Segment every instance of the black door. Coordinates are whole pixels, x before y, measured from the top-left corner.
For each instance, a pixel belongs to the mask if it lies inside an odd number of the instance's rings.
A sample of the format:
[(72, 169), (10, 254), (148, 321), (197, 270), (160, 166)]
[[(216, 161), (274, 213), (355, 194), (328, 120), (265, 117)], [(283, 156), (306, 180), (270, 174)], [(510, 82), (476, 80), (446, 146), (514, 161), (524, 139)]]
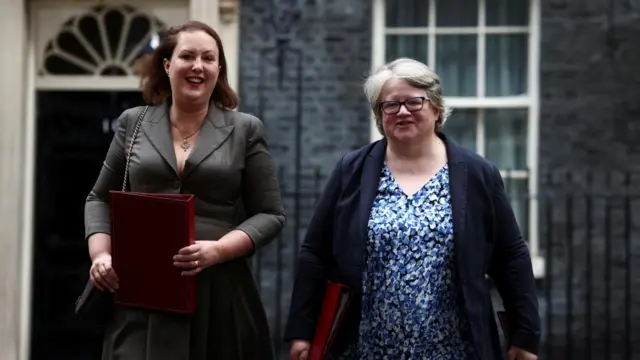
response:
[(124, 109), (143, 104), (141, 94), (137, 92), (42, 91), (37, 93), (37, 141), (34, 255), (32, 293), (31, 346), (32, 360), (81, 360), (99, 359), (102, 330), (85, 323), (81, 324), (73, 316), (74, 302), (88, 278), (89, 261), (87, 244), (84, 238), (84, 202), (98, 175), (114, 133), (115, 121)]

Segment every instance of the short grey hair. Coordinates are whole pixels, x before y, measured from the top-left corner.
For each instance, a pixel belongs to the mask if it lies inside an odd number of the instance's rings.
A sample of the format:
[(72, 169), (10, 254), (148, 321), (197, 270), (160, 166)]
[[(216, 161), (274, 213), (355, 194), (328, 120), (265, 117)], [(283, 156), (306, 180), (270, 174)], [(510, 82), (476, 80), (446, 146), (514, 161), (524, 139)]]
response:
[(425, 90), (429, 101), (432, 106), (438, 110), (439, 115), (435, 125), (435, 132), (441, 132), (447, 119), (451, 113), (451, 109), (444, 104), (443, 94), (439, 76), (427, 65), (414, 59), (406, 58), (398, 58), (373, 70), (365, 82), (364, 87), (365, 95), (369, 103), (375, 117), (377, 127), (380, 133), (384, 136), (384, 131), (382, 126), (380, 104), (380, 95), (386, 82), (392, 78), (403, 79), (413, 86)]

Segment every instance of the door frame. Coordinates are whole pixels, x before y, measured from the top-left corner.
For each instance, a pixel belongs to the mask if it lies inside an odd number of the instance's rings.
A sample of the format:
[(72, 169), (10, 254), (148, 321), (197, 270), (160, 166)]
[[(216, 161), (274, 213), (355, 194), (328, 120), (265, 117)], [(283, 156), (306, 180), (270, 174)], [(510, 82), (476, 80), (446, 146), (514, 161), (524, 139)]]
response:
[[(97, 84), (70, 78), (53, 81), (38, 81), (37, 72), (37, 52), (35, 38), (38, 23), (34, 20), (37, 7), (56, 4), (69, 6), (71, 0), (23, 0), (27, 11), (28, 26), (26, 40), (26, 77), (24, 119), (24, 138), (25, 143), (24, 164), (22, 175), (25, 180), (21, 196), (21, 214), (22, 220), (20, 231), (20, 285), (19, 300), (18, 347), (19, 360), (29, 360), (31, 341), (31, 309), (32, 295), (31, 291), (33, 264), (35, 200), (36, 152), (36, 91), (41, 90), (69, 90), (73, 89), (92, 90), (116, 90), (129, 91), (138, 88), (138, 81), (134, 79), (103, 79)], [(239, 42), (240, 0), (76, 0), (76, 1), (113, 4), (132, 3), (152, 3), (156, 5), (169, 2), (174, 3), (181, 2), (188, 6), (188, 19), (202, 21), (213, 27), (219, 34), (224, 45), (228, 66), (229, 83), (238, 92), (239, 76)]]
[[(189, 20), (196, 20), (204, 22), (213, 27), (219, 35), (223, 44), (228, 65), (228, 80), (232, 88), (238, 91), (239, 79), (239, 42), (240, 0), (135, 0), (131, 1), (125, 0), (74, 0), (83, 4), (104, 3), (111, 5), (130, 4), (151, 4), (155, 6), (170, 4), (171, 6), (182, 5), (188, 8), (188, 14)], [(28, 65), (30, 70), (34, 68), (34, 81), (28, 84), (28, 93), (39, 90), (116, 90), (131, 91), (139, 88), (138, 77), (101, 78), (98, 82), (85, 77), (79, 79), (72, 76), (57, 76), (53, 79), (39, 79), (37, 75), (37, 51), (34, 37), (37, 32), (38, 26), (37, 11), (45, 7), (60, 6), (70, 6), (70, 0), (24, 0), (28, 2), (29, 33), (28, 40), (28, 60), (33, 59), (33, 63)]]

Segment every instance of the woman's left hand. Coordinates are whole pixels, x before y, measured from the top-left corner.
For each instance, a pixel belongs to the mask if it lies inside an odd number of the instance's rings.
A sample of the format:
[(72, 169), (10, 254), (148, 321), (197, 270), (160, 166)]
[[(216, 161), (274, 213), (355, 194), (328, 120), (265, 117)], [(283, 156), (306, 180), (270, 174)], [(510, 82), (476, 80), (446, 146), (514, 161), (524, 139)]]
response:
[(196, 241), (195, 244), (182, 248), (174, 258), (174, 266), (185, 270), (181, 274), (187, 276), (192, 276), (197, 274), (207, 267), (217, 264), (220, 260), (220, 253), (217, 241)]

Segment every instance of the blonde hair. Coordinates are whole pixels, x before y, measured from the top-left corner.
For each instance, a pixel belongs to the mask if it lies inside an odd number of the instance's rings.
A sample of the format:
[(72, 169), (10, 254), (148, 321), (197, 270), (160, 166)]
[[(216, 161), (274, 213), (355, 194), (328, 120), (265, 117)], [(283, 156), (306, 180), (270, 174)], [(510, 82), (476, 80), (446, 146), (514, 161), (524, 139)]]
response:
[(385, 136), (382, 126), (380, 104), (380, 95), (384, 86), (388, 80), (394, 78), (406, 80), (408, 83), (417, 88), (424, 89), (427, 94), (428, 100), (432, 106), (438, 110), (438, 118), (435, 125), (435, 131), (440, 133), (452, 110), (444, 104), (443, 94), (439, 76), (430, 67), (423, 63), (413, 59), (407, 58), (399, 58), (375, 69), (366, 80), (364, 86), (365, 95), (369, 103), (376, 120), (376, 125), (380, 133)]

